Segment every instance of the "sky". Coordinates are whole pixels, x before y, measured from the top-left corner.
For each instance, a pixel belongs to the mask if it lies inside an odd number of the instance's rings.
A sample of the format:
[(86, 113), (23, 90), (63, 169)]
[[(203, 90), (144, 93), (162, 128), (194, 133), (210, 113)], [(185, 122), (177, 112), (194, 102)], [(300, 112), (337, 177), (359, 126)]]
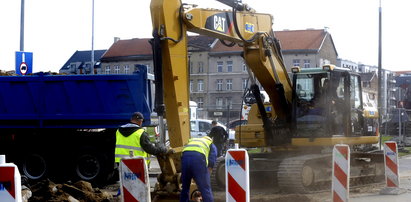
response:
[[(242, 0), (260, 13), (268, 13), (274, 16), (273, 30), (278, 31), (288, 29), (288, 30), (321, 29), (327, 27), (336, 47), (339, 58), (369, 65), (378, 65), (378, 17), (380, 0)], [(72, 55), (77, 50), (91, 50), (92, 44), (92, 0), (25, 0), (25, 36), (24, 51), (33, 52), (33, 66), (34, 72), (43, 71), (50, 71), (57, 72)], [(149, 10), (150, 0), (94, 0), (95, 15), (94, 50), (108, 49), (112, 45), (115, 36), (122, 39), (141, 38), (150, 38), (152, 32), (150, 9)], [(382, 68), (392, 70), (411, 70), (411, 66), (409, 50), (411, 46), (411, 11), (411, 0), (381, 0), (382, 10)], [(0, 70), (15, 70), (15, 52), (20, 50), (20, 0), (0, 0)], [(203, 8), (228, 8), (215, 0), (181, 0), (185, 3), (194, 3)]]

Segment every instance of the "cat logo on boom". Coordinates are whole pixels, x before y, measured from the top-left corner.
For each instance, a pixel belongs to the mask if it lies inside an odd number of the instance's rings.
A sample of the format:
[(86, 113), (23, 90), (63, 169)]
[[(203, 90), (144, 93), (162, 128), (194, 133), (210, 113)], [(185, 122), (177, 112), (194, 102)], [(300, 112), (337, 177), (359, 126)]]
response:
[(221, 32), (225, 32), (225, 26), (226, 20), (225, 18), (220, 16), (214, 15), (214, 30), (220, 31)]

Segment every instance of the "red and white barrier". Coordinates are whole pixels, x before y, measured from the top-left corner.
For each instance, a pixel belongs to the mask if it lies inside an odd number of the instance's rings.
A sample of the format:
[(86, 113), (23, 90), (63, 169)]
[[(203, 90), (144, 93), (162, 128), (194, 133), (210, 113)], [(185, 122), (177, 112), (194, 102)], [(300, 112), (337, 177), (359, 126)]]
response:
[(392, 141), (386, 141), (384, 145), (385, 165), (385, 169), (386, 187), (400, 188), (399, 187), (399, 183), (400, 183), (399, 179), (398, 160), (398, 155), (397, 146), (396, 142)]
[(250, 194), (249, 171), (249, 159), (247, 151), (244, 149), (229, 149), (226, 154), (226, 202), (232, 202), (236, 201), (241, 202), (250, 202)]
[(334, 146), (333, 153), (333, 157), (332, 180), (332, 202), (344, 202), (348, 201), (349, 197), (349, 190), (350, 168), (350, 150), (348, 145), (340, 144)]
[(21, 202), (22, 200), (21, 187), (21, 179), (20, 174), (18, 168), (15, 164), (11, 163), (6, 163), (6, 159), (5, 155), (0, 155), (0, 201), (3, 202)]
[(120, 176), (121, 199), (123, 202), (146, 201), (151, 201), (150, 190), (150, 186), (148, 174), (148, 170), (146, 162), (143, 157), (135, 157), (127, 159), (121, 159), (119, 168)]

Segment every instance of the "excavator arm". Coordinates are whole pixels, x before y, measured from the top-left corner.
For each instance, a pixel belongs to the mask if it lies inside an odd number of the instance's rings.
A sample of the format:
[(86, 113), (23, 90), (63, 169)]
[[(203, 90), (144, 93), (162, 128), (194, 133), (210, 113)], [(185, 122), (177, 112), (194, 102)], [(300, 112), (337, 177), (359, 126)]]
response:
[[(272, 145), (284, 143), (283, 138), (276, 138), (271, 126), (276, 122), (288, 123), (290, 119), (292, 92), (292, 87), (282, 60), (279, 43), (275, 38), (272, 29), (273, 17), (268, 14), (257, 13), (250, 7), (237, 1), (223, 0), (219, 1), (232, 7), (232, 11), (196, 8), (195, 6), (182, 4), (180, 0), (152, 0), (150, 4), (154, 39), (152, 40), (156, 80), (162, 80), (156, 86), (156, 93), (164, 97), (164, 103), (156, 101), (156, 111), (160, 116), (165, 115), (167, 121), (170, 146), (176, 150), (176, 154), (163, 158), (158, 158), (163, 173), (159, 178), (160, 185), (156, 188), (161, 192), (178, 193), (179, 165), (179, 159), (183, 146), (187, 143), (190, 136), (189, 103), (189, 76), (187, 42), (187, 31), (213, 37), (222, 40), (223, 44), (232, 45), (237, 44), (243, 47), (243, 57), (248, 67), (269, 95), (272, 108), (271, 118), (267, 116), (264, 106), (261, 101), (259, 107), (262, 118), (266, 144)], [(255, 94), (259, 95), (257, 85), (254, 85)]]
[(193, 32), (230, 42), (239, 44), (244, 50), (244, 60), (269, 96), (274, 113), (273, 119), (278, 119), (287, 122), (291, 113), (292, 86), (283, 63), (278, 42), (273, 35), (272, 28), (273, 17), (268, 14), (255, 13), (253, 9), (237, 2), (224, 0), (220, 1), (233, 7), (233, 11), (225, 11), (214, 9), (206, 9), (191, 7), (183, 4), (178, 0), (151, 0), (151, 11), (154, 36), (158, 37), (161, 44), (162, 70), (165, 106), (171, 145), (173, 147), (182, 147), (189, 139), (189, 126), (188, 103), (189, 96), (188, 87), (189, 75), (187, 45), (187, 31)]

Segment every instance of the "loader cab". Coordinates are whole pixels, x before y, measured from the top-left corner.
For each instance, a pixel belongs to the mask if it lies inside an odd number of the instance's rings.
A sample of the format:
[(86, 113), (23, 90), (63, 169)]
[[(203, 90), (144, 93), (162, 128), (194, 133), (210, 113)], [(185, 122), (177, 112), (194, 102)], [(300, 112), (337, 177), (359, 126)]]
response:
[(363, 109), (360, 76), (352, 73), (349, 69), (336, 67), (332, 65), (327, 65), (322, 68), (303, 68), (295, 67), (292, 69), (293, 73), (293, 86), (294, 90), (293, 97), (292, 128), (294, 137), (312, 137), (351, 136), (360, 135), (363, 133), (364, 125)]

